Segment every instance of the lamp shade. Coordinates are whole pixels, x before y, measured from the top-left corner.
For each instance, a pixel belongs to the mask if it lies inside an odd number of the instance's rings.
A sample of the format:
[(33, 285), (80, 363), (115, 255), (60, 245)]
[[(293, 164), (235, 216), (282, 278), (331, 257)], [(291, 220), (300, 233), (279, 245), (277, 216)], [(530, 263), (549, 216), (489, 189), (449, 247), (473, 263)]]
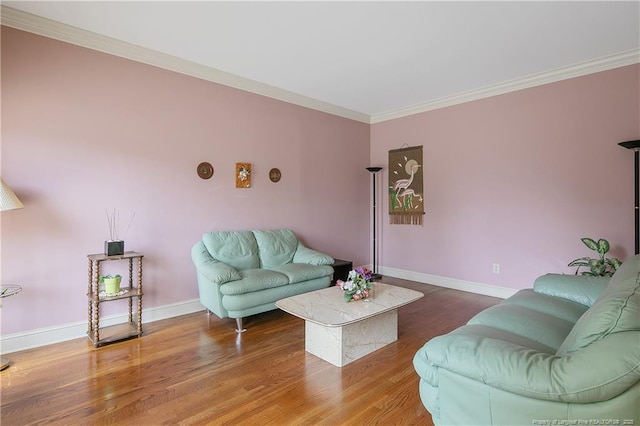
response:
[(625, 148), (631, 149), (634, 150), (640, 150), (640, 140), (631, 140), (633, 141), (620, 142), (619, 145)]
[(0, 179), (1, 186), (0, 191), (0, 211), (4, 211), (14, 209), (22, 208), (24, 206), (12, 190), (11, 190), (1, 177)]

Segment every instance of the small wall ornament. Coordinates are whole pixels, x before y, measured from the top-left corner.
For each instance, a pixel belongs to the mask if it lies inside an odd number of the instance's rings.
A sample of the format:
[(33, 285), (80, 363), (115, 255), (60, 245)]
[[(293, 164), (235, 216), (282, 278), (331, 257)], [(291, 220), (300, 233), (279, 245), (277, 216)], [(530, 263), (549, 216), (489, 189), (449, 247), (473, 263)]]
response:
[(197, 167), (197, 172), (198, 176), (202, 179), (208, 179), (212, 177), (214, 173), (214, 170), (211, 164), (207, 162), (201, 162)]
[(280, 181), (281, 177), (281, 173), (279, 169), (277, 168), (272, 168), (269, 173), (269, 178), (272, 182), (276, 183)]
[(236, 163), (236, 188), (251, 188), (251, 163)]

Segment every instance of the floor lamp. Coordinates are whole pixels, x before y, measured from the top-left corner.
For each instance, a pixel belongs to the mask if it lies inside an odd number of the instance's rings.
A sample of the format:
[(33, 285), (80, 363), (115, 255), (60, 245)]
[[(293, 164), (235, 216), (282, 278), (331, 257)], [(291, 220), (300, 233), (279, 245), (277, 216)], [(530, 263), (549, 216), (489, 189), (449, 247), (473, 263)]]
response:
[(640, 201), (639, 178), (639, 162), (640, 144), (640, 140), (634, 140), (618, 143), (622, 147), (634, 150), (635, 161), (634, 170), (635, 170), (634, 177), (635, 201), (634, 199), (635, 217), (635, 254), (640, 254), (640, 237), (639, 233), (640, 223)]
[[(0, 177), (0, 211), (4, 211), (22, 208), (23, 205), (12, 190), (6, 184)], [(4, 286), (0, 286), (0, 299), (14, 295), (20, 292), (22, 287), (15, 285)], [(8, 367), (10, 362), (3, 357), (0, 357), (0, 370), (3, 370)]]
[(377, 273), (377, 255), (376, 257), (377, 250), (376, 229), (377, 225), (376, 218), (376, 173), (383, 169), (380, 167), (366, 167), (367, 170), (372, 173), (373, 187), (373, 214), (372, 218), (373, 228), (373, 270), (372, 279), (377, 279), (381, 278), (381, 275)]

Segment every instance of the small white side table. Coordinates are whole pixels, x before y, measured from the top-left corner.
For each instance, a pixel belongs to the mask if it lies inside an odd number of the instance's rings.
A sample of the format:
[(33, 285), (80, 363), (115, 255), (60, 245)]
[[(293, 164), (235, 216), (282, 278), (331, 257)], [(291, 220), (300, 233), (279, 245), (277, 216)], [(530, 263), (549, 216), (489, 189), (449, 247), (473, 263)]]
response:
[[(7, 285), (5, 286), (0, 286), (0, 299), (3, 299), (7, 297), (15, 295), (22, 291), (22, 287), (18, 285)], [(0, 371), (5, 369), (9, 366), (10, 362), (9, 360), (3, 357), (0, 357)]]

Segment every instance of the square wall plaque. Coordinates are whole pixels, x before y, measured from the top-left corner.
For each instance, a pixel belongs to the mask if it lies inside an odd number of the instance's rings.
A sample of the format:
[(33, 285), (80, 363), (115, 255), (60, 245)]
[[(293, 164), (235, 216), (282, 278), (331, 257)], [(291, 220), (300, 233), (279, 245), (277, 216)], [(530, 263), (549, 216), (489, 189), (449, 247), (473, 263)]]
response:
[(250, 188), (251, 184), (251, 163), (236, 163), (236, 188)]

